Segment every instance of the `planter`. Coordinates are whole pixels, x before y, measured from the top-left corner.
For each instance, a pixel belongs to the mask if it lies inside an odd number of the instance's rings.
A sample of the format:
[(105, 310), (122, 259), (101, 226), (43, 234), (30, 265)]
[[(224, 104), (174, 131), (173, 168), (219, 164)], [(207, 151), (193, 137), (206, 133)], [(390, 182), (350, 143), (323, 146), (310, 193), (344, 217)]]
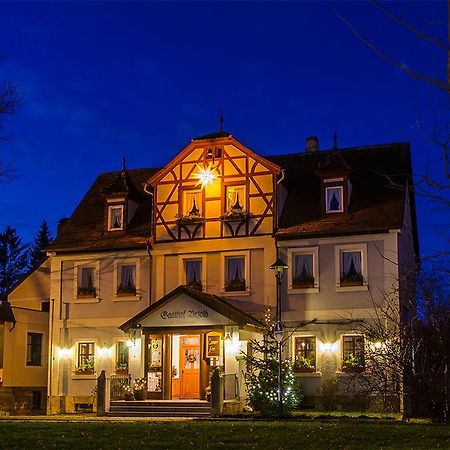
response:
[(83, 370), (77, 369), (75, 371), (76, 376), (77, 375), (93, 375), (94, 373), (94, 369)]
[(140, 391), (135, 391), (134, 394), (135, 400), (145, 400), (147, 397), (147, 391), (145, 390), (138, 390)]
[(314, 373), (316, 372), (316, 368), (315, 367), (311, 367), (299, 368), (294, 367), (294, 373)]
[(117, 369), (115, 372), (116, 375), (128, 375), (128, 370), (126, 369)]
[(134, 395), (132, 394), (125, 394), (124, 396), (124, 400), (129, 401), (135, 400), (134, 399)]

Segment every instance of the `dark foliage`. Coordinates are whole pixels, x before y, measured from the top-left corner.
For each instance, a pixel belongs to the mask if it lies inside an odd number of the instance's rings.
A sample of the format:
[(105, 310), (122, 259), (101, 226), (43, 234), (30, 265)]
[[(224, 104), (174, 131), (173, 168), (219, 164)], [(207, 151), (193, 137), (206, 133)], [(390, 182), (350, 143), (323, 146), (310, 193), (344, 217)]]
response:
[(33, 243), (30, 249), (29, 254), (29, 259), (28, 266), (30, 270), (34, 269), (39, 266), (39, 265), (45, 257), (43, 250), (48, 246), (52, 239), (48, 224), (46, 220), (43, 220), (37, 233), (34, 238)]

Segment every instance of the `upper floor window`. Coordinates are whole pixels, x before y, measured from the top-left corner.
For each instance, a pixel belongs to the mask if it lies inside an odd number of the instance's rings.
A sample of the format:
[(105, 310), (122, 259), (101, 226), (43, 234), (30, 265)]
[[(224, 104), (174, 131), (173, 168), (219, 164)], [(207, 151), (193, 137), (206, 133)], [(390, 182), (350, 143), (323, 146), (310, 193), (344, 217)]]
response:
[(83, 266), (78, 268), (78, 280), (77, 295), (80, 296), (95, 297), (97, 293), (97, 289), (95, 279), (95, 267), (87, 266)]
[(108, 231), (124, 230), (124, 205), (112, 205), (108, 207)]
[(245, 211), (245, 204), (246, 200), (245, 191), (245, 185), (229, 185), (231, 186), (226, 186), (225, 191), (226, 202), (225, 209), (226, 212), (241, 212)]
[(202, 291), (202, 258), (194, 259), (184, 259), (185, 280), (186, 286), (197, 290)]
[(31, 332), (27, 334), (27, 360), (26, 362), (27, 366), (37, 366), (41, 365), (41, 361), (42, 339), (43, 335), (39, 333), (33, 333)]
[(77, 350), (77, 365), (76, 369), (77, 373), (86, 375), (94, 373), (94, 360), (95, 362), (94, 356), (95, 346), (94, 342), (79, 342)]
[(183, 208), (182, 215), (192, 217), (201, 217), (202, 213), (201, 208), (202, 193), (200, 189), (198, 190), (187, 190), (183, 191)]
[(118, 276), (117, 295), (136, 295), (136, 264), (123, 264), (118, 266)]
[(240, 256), (225, 256), (225, 291), (228, 292), (242, 291), (246, 291), (246, 271), (245, 256), (244, 255)]
[(367, 244), (362, 243), (360, 244), (353, 244), (336, 246), (336, 258), (335, 256), (337, 290), (368, 290), (367, 257)]
[(348, 372), (352, 372), (363, 371), (365, 363), (364, 359), (364, 337), (360, 335), (347, 335), (342, 337), (342, 347), (343, 351), (342, 356), (342, 370)]
[(292, 291), (301, 290), (300, 292), (318, 292), (319, 285), (318, 254), (318, 247), (309, 247), (307, 248), (296, 248), (288, 250), (288, 263), (289, 267), (288, 282), (288, 289)]
[(297, 372), (314, 372), (316, 369), (316, 342), (315, 337), (295, 337), (294, 344), (295, 342), (294, 363), (294, 370)]
[(325, 188), (325, 193), (326, 213), (331, 213), (342, 212), (344, 211), (343, 198), (343, 186), (334, 186)]

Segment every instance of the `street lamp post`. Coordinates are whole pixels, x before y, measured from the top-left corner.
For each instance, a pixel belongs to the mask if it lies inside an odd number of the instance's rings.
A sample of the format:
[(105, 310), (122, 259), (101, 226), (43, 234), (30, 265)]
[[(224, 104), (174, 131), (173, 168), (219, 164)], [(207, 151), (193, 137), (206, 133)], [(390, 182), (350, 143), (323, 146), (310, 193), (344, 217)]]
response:
[(289, 267), (285, 262), (278, 258), (270, 267), (270, 269), (275, 270), (275, 275), (277, 282), (276, 300), (277, 308), (277, 321), (274, 328), (274, 337), (278, 344), (278, 403), (279, 415), (283, 416), (283, 395), (282, 372), (282, 344), (284, 331), (281, 316), (281, 284), (284, 272)]

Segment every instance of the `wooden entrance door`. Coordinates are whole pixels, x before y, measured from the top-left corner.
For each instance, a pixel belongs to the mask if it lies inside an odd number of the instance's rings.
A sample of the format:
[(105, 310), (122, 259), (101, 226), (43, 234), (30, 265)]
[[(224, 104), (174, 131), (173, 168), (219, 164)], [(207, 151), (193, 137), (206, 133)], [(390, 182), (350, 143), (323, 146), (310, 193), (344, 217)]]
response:
[(180, 367), (181, 371), (180, 376), (180, 398), (199, 398), (199, 380), (200, 358), (200, 353), (199, 336), (180, 336)]

